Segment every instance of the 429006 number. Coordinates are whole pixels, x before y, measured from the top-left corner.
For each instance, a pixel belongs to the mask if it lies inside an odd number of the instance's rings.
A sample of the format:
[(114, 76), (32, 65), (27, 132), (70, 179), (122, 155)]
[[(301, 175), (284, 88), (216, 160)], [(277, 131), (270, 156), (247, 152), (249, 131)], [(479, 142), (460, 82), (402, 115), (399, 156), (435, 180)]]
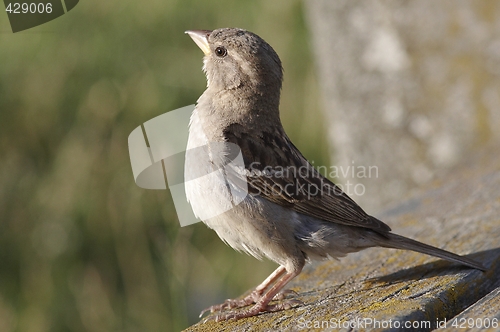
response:
[(464, 318), (456, 319), (456, 318), (452, 321), (451, 326), (458, 329), (471, 328), (480, 328), (478, 329), (485, 328), (492, 328), (497, 329), (500, 325), (498, 318), (492, 318), (494, 319), (486, 318), (467, 318), (469, 319)]
[(24, 14), (29, 13), (33, 14), (52, 13), (52, 4), (50, 3), (14, 3), (9, 3), (7, 7), (6, 8), (6, 12), (10, 13), (11, 14)]

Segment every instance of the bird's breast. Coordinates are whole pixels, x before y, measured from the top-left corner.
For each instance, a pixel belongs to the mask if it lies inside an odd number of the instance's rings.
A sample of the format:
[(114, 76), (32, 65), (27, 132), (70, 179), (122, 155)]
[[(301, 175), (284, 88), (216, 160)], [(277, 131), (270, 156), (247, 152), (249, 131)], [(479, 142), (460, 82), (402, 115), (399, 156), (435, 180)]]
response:
[(212, 142), (207, 136), (196, 110), (191, 117), (185, 164), (185, 184), (186, 196), (192, 207), (193, 211), (197, 217), (204, 221), (222, 214), (238, 205), (246, 197), (246, 192), (242, 192), (240, 188), (235, 187), (228, 179), (227, 173), (233, 171), (231, 164), (227, 163), (225, 156), (226, 152), (226, 142)]

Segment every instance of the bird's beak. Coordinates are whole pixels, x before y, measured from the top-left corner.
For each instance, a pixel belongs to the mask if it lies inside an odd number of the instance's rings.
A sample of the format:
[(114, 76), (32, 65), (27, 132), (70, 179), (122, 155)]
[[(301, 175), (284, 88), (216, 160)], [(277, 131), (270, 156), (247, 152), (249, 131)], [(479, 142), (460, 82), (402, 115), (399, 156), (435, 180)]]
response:
[(189, 31), (185, 31), (193, 40), (204, 53), (205, 55), (209, 55), (211, 51), (208, 42), (208, 37), (211, 33), (213, 31), (209, 30), (187, 30)]

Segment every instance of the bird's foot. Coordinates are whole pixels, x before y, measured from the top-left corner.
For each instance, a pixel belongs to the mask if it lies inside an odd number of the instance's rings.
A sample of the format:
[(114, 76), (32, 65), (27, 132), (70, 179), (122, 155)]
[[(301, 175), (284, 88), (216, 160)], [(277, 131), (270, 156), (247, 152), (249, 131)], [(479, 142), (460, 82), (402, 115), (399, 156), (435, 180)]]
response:
[(259, 300), (262, 295), (262, 291), (254, 290), (248, 295), (242, 299), (226, 299), (223, 303), (211, 306), (205, 309), (201, 312), (199, 317), (201, 318), (206, 312), (210, 312), (210, 313), (222, 311), (227, 309), (231, 309), (244, 307), (255, 303)]
[[(207, 311), (211, 313), (216, 312), (223, 311), (227, 309), (231, 309), (244, 307), (256, 303), (261, 297), (263, 292), (261, 291), (253, 290), (249, 295), (242, 299), (226, 299), (223, 303), (211, 306), (205, 309), (199, 314), (200, 319)], [(273, 296), (273, 300), (282, 300), (286, 298), (291, 295), (297, 295), (296, 291), (290, 290), (285, 290)]]
[(258, 303), (246, 310), (238, 311), (231, 311), (223, 313), (220, 313), (214, 316), (208, 317), (202, 322), (204, 323), (211, 320), (218, 322), (232, 319), (237, 320), (243, 318), (252, 317), (264, 312), (275, 312), (290, 309), (298, 305), (304, 304), (301, 301), (292, 299), (287, 301), (272, 305), (264, 305)]

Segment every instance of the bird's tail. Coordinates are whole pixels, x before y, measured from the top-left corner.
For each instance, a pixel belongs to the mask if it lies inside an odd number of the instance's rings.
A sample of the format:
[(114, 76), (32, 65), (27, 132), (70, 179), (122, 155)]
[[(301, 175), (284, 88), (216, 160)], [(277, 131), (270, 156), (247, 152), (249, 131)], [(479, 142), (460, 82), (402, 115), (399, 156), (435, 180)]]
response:
[(386, 239), (377, 241), (379, 246), (389, 248), (402, 249), (414, 251), (441, 258), (450, 261), (459, 263), (464, 265), (470, 267), (484, 271), (488, 270), (480, 263), (465, 257), (425, 244), (399, 235), (391, 233), (386, 233), (388, 234), (383, 234), (388, 237)]

